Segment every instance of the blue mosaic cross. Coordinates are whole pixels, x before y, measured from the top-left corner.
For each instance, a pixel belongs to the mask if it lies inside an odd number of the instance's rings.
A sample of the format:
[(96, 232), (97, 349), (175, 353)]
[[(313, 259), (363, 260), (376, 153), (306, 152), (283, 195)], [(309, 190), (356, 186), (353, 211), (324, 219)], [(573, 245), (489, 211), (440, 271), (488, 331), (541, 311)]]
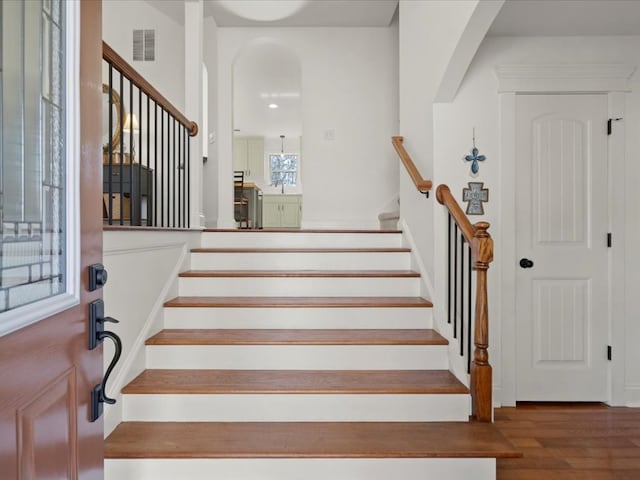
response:
[(484, 182), (468, 182), (468, 188), (463, 188), (463, 201), (468, 202), (466, 214), (471, 215), (484, 215), (483, 202), (488, 202), (489, 191), (487, 188), (483, 188)]
[(471, 171), (473, 175), (477, 175), (479, 171), (479, 162), (486, 160), (486, 155), (478, 155), (479, 151), (474, 145), (471, 151), (472, 154), (464, 157), (466, 161), (471, 162)]

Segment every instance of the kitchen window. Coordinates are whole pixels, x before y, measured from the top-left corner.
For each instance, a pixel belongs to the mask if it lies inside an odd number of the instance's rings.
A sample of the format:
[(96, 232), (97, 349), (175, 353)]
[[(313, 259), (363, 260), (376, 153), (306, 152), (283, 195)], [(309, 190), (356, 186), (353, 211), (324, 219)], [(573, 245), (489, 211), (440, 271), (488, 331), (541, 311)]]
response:
[(283, 185), (290, 186), (296, 186), (298, 179), (298, 173), (299, 163), (298, 154), (287, 154), (279, 153), (277, 154), (270, 154), (269, 157), (270, 183), (275, 186)]

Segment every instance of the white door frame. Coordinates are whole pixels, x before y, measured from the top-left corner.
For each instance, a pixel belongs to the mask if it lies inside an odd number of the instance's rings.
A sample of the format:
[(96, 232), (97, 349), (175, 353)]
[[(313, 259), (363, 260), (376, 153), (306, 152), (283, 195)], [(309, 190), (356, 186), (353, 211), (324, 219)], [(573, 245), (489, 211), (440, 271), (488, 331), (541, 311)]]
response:
[[(516, 170), (515, 159), (517, 154), (515, 133), (516, 94), (591, 93), (605, 93), (608, 98), (608, 118), (625, 118), (625, 92), (631, 91), (627, 82), (635, 70), (635, 66), (618, 64), (610, 65), (561, 64), (557, 65), (503, 65), (496, 68), (498, 80), (499, 105), (500, 159), (502, 170), (500, 185), (500, 194), (502, 237), (496, 242), (497, 254), (502, 261), (500, 272), (501, 298), (501, 366), (502, 374), (500, 386), (494, 394), (501, 404), (513, 406), (516, 402), (516, 297)], [(610, 344), (614, 353), (609, 370), (608, 403), (612, 405), (623, 405), (625, 400), (624, 380), (625, 362), (624, 254), (625, 248), (625, 208), (612, 209), (612, 205), (625, 205), (625, 125), (623, 120), (615, 123), (612, 135), (608, 137), (609, 179), (609, 231), (614, 232), (614, 247), (609, 252), (608, 328)]]

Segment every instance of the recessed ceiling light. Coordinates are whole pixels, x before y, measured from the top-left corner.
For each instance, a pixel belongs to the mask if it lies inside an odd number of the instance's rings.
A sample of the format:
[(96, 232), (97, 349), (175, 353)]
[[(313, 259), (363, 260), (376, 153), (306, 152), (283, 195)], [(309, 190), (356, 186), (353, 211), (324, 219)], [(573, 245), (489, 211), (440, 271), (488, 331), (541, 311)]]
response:
[(277, 109), (278, 107), (278, 105), (274, 103), (272, 103), (268, 105), (268, 108), (273, 109)]

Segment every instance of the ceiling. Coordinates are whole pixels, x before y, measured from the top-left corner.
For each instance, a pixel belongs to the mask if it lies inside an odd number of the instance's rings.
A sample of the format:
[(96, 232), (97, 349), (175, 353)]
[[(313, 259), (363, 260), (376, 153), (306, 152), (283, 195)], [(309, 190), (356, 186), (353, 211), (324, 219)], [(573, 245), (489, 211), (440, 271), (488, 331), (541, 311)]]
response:
[[(254, 27), (258, 26), (275, 27), (320, 27), (324, 26), (335, 27), (370, 27), (390, 25), (398, 4), (398, 0), (204, 0), (204, 16), (213, 16), (218, 26), (225, 27)], [(179, 23), (184, 25), (184, 0), (145, 0), (151, 5)]]
[(635, 35), (640, 34), (640, 0), (507, 0), (494, 22), (489, 31), (489, 35), (518, 36), (556, 36), (599, 35)]
[(391, 23), (397, 7), (398, 0), (205, 0), (205, 15), (212, 15), (218, 26), (227, 27), (250, 26), (300, 27), (341, 26), (387, 26)]
[[(490, 29), (488, 35), (497, 36), (634, 35), (640, 35), (640, 0), (507, 0)], [(204, 16), (213, 16), (218, 26), (299, 26), (389, 26), (397, 8), (398, 0), (204, 0)], [(184, 0), (145, 0), (150, 4), (179, 23), (184, 24)], [(285, 18), (274, 19), (279, 14)], [(270, 19), (260, 21), (254, 18)]]
[[(301, 101), (300, 74), (298, 61), (271, 44), (256, 47), (234, 68), (234, 128), (240, 129), (242, 135), (256, 134), (297, 136), (301, 134)], [(640, 0), (507, 0), (487, 34), (494, 36), (557, 36), (580, 35), (640, 35)], [(205, 15), (214, 17), (218, 27), (255, 27), (388, 26), (392, 21), (397, 10), (398, 0), (204, 0)], [(150, 4), (178, 22), (184, 23), (184, 0), (145, 0)], [(280, 108), (273, 110), (266, 108), (269, 103), (277, 103)]]

